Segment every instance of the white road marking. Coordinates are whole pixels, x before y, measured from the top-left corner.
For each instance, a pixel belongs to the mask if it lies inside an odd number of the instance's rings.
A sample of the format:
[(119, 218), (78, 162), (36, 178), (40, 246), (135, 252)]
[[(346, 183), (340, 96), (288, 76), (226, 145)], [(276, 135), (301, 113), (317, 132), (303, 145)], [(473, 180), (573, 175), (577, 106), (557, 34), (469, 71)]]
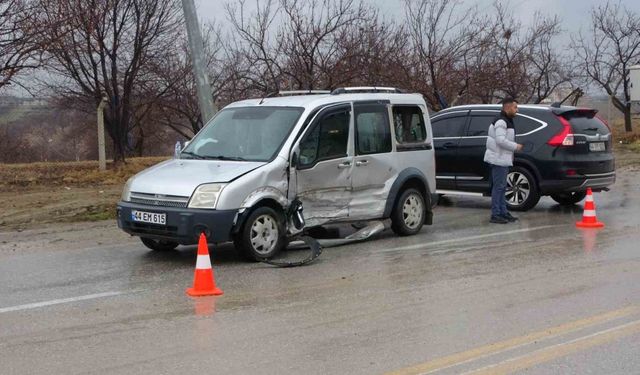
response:
[(428, 247), (436, 246), (444, 244), (469, 241), (493, 237), (504, 236), (521, 233), (536, 231), (546, 229), (562, 227), (567, 225), (545, 225), (547, 226), (542, 226), (506, 231), (499, 232), (459, 238), (437, 241), (405, 246), (382, 250), (384, 252), (400, 251), (422, 249)]
[(125, 294), (131, 292), (119, 291), (115, 291), (111, 292), (107, 292), (95, 294), (53, 300), (40, 302), (21, 305), (2, 308), (0, 308), (0, 313), (5, 313), (32, 309), (54, 305), (96, 299), (100, 298), (116, 296)]

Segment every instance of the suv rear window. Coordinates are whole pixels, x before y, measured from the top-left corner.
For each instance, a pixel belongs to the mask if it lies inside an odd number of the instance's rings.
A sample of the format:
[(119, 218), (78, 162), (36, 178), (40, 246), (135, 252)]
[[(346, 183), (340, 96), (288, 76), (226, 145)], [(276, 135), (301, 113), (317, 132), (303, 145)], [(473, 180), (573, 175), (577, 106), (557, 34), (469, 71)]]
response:
[(576, 112), (566, 113), (561, 116), (568, 120), (575, 134), (595, 135), (597, 133), (604, 135), (610, 133), (609, 128), (596, 116), (594, 111), (590, 111), (586, 112)]

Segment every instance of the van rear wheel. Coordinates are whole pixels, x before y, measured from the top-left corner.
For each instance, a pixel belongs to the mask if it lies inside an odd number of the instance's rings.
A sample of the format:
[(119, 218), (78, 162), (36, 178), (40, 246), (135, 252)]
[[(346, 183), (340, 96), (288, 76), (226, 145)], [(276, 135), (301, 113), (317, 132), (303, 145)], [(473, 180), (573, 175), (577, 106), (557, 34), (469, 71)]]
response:
[(247, 219), (241, 232), (234, 242), (237, 249), (244, 258), (251, 260), (269, 259), (276, 255), (286, 245), (286, 237), (283, 217), (273, 209), (269, 207), (259, 207), (252, 212)]
[(408, 188), (402, 192), (392, 212), (391, 218), (392, 222), (392, 229), (398, 236), (406, 236), (418, 233), (421, 229), (425, 221), (426, 215), (426, 210), (425, 199), (419, 191), (413, 188)]

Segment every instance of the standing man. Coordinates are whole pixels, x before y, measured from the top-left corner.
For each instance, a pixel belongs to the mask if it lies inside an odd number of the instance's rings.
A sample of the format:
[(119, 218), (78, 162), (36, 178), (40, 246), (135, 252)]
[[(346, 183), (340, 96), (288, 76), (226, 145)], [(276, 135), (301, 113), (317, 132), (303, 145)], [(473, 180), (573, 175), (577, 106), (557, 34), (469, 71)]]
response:
[(518, 219), (513, 216), (507, 211), (505, 195), (509, 168), (513, 165), (514, 156), (514, 152), (521, 150), (523, 146), (515, 142), (515, 130), (513, 120), (517, 113), (518, 109), (516, 100), (508, 97), (502, 101), (502, 110), (500, 114), (489, 127), (484, 161), (491, 165), (492, 181), (492, 190), (491, 192), (492, 202), (490, 223), (503, 224), (516, 221)]

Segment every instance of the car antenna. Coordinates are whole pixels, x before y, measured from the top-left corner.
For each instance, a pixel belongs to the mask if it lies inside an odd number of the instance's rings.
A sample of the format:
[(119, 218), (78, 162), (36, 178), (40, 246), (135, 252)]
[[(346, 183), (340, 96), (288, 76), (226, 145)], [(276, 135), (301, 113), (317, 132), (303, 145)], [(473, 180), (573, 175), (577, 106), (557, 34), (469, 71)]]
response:
[(264, 101), (267, 98), (272, 97), (279, 93), (279, 91), (274, 91), (269, 93), (265, 96), (262, 97), (259, 103), (260, 106)]

